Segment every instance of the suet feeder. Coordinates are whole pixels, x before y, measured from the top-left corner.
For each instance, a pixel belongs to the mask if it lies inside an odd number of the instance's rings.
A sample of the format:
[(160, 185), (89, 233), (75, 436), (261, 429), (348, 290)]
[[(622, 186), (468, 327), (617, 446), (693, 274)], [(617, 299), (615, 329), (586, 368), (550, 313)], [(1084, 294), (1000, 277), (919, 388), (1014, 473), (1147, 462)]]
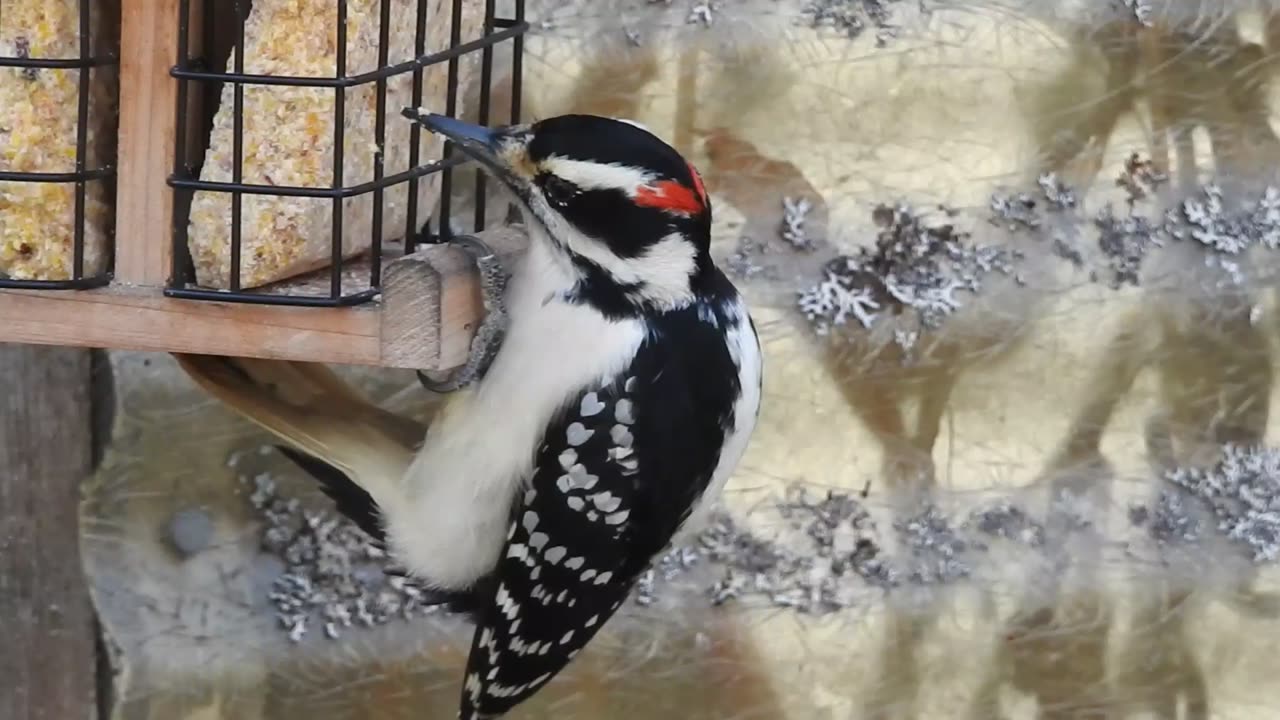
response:
[[(139, 0), (0, 0), (0, 341), (237, 356), (439, 370), (462, 366), (484, 311), (475, 260), (463, 247), (450, 244), (450, 215), (452, 168), (462, 158), (400, 113), (404, 107), (423, 107), (491, 125), (519, 121), (522, 39), (527, 28), (522, 0), (470, 0)], [(512, 42), (511, 117), (489, 117), (495, 46)], [(500, 257), (520, 250), (520, 233), (489, 229), (481, 238)], [(473, 227), (485, 228), (484, 183), (479, 180)], [(479, 82), (478, 108), (463, 108), (461, 87)]]

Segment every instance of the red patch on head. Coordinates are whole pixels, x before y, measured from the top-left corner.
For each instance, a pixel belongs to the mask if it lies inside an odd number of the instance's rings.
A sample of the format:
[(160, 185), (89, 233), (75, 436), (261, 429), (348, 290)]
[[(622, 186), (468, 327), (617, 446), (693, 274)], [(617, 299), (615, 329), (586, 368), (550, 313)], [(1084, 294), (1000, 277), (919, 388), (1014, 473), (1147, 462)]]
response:
[(637, 188), (633, 199), (637, 206), (653, 208), (690, 215), (699, 214), (704, 208), (703, 194), (700, 181), (696, 181), (698, 189), (697, 193), (674, 180), (665, 180), (649, 185), (644, 185)]

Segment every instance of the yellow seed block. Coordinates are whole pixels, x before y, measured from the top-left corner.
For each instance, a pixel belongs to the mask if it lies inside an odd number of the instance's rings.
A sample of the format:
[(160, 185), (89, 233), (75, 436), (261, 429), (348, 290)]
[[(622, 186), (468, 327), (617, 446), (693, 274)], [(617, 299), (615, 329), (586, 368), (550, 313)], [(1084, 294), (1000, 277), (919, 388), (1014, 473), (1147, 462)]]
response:
[[(50, 173), (75, 172), (80, 70), (0, 68), (0, 171)], [(51, 183), (0, 181), (0, 277), (28, 280), (67, 280), (73, 276), (76, 194), (74, 183)], [(80, 57), (79, 0), (3, 0), (0, 10), (0, 56), (57, 59), (74, 59)], [(95, 169), (109, 161), (114, 145), (116, 78), (114, 68), (104, 67), (88, 72), (90, 96), (85, 169)], [(110, 200), (101, 181), (86, 184), (83, 271), (86, 277), (105, 271), (112, 218)], [(116, 17), (108, 11), (107, 3), (90, 2), (92, 52), (105, 53), (107, 42), (114, 42)]]
[[(243, 183), (324, 188), (332, 186), (336, 89), (246, 85), (243, 89)], [(333, 200), (245, 194), (242, 198), (240, 279), (243, 288), (257, 287), (328, 266), (331, 262)], [(244, 70), (255, 75), (333, 77), (337, 71), (337, 0), (256, 0), (245, 25)], [(189, 222), (189, 245), (199, 285), (221, 289), (230, 287), (232, 194), (201, 191), (194, 196)], [(371, 83), (345, 91), (342, 186), (352, 186), (374, 180), (376, 84)], [(412, 106), (413, 73), (405, 73), (387, 81), (384, 173), (388, 176), (408, 170), (411, 123), (400, 115), (401, 108)], [(347, 15), (347, 76), (377, 69), (381, 0), (349, 0)], [(223, 86), (201, 175), (202, 181), (232, 181), (234, 86)], [(368, 251), (373, 237), (374, 193), (343, 199), (343, 254), (346, 259)], [(391, 0), (389, 65), (413, 59), (418, 0)], [(404, 237), (408, 210), (408, 183), (383, 191), (382, 240)], [(448, 48), (452, 17), (450, 0), (428, 0), (427, 52)], [(424, 71), (422, 105), (444, 107), (448, 66), (443, 62)], [(438, 174), (417, 184), (417, 224), (429, 217), (440, 191)], [(464, 1), (463, 40), (478, 37), (483, 19), (483, 3), (478, 0)], [(440, 157), (441, 141), (426, 131), (421, 133), (420, 163)]]

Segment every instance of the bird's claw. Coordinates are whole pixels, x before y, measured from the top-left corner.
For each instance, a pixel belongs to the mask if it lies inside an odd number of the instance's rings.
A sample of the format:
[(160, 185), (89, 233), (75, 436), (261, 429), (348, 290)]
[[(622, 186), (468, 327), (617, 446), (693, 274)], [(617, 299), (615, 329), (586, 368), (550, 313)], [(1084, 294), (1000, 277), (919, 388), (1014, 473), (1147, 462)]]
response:
[(459, 246), (471, 255), (479, 271), (484, 317), (474, 336), (466, 362), (443, 379), (439, 381), (420, 369), (416, 374), (424, 388), (433, 393), (447, 393), (456, 391), (483, 377), (505, 338), (508, 321), (507, 311), (504, 300), (508, 274), (492, 249), (476, 237), (468, 235), (458, 235), (449, 241)]
[(475, 590), (449, 590), (432, 588), (422, 583), (406, 568), (396, 565), (391, 565), (384, 568), (384, 574), (389, 577), (400, 578), (406, 586), (412, 586), (414, 599), (421, 607), (441, 608), (450, 613), (457, 614), (468, 614), (478, 611), (481, 602), (488, 596), (481, 597)]

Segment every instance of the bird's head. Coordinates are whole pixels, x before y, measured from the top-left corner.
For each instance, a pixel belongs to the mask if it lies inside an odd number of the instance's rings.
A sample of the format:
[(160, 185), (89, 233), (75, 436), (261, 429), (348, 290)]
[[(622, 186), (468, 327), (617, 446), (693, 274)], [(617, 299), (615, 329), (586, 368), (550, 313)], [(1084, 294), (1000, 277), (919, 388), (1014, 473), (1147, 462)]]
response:
[(465, 153), (479, 162), (518, 199), (534, 235), (541, 236), (570, 263), (578, 277), (578, 292), (596, 296), (595, 301), (632, 310), (677, 308), (693, 301), (714, 270), (710, 253), (711, 204), (697, 170), (671, 146), (636, 123), (590, 115), (562, 115), (537, 122), (490, 129), (435, 114), (410, 115), (432, 131), (450, 139)]

